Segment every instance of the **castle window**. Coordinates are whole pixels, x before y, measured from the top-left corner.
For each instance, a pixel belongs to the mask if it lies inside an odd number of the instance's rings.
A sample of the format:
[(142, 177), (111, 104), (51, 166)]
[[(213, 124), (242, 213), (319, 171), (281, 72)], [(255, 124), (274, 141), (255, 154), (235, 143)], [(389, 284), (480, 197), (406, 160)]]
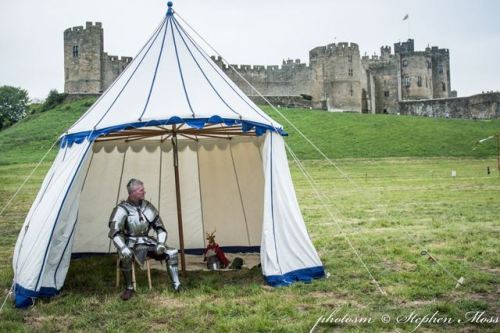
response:
[(353, 96), (353, 88), (351, 83), (350, 90), (350, 95)]
[(432, 65), (431, 67), (431, 62), (429, 61), (427, 61), (427, 68), (430, 69), (431, 69)]
[(352, 62), (352, 55), (348, 55), (348, 62)]
[(407, 88), (409, 88), (411, 84), (411, 79), (408, 77), (404, 77), (403, 80), (403, 85)]
[(439, 74), (443, 74), (443, 65), (441, 64), (439, 64), (438, 69)]
[(446, 90), (446, 85), (443, 81), (442, 83), (442, 91), (445, 92)]
[(417, 82), (418, 87), (422, 87), (422, 78), (423, 77), (419, 76), (418, 75)]
[(386, 98), (390, 96), (390, 92), (388, 91), (384, 91), (384, 95)]
[(351, 68), (348, 69), (348, 74), (349, 76), (353, 76), (353, 69)]
[(427, 89), (428, 86), (428, 79), (426, 76), (425, 81), (425, 85)]
[(402, 63), (403, 67), (404, 67), (408, 66), (408, 62), (405, 58), (405, 61), (404, 59)]
[(79, 55), (78, 45), (74, 45), (73, 48), (73, 57), (78, 57)]

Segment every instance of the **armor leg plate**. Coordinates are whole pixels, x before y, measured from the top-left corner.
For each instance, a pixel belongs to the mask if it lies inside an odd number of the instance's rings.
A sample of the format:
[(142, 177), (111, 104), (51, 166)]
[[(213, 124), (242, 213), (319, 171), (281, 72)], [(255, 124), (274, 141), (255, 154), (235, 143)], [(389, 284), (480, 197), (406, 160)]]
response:
[(134, 290), (133, 286), (132, 269), (132, 259), (130, 258), (121, 258), (120, 263), (120, 268), (122, 272), (124, 279), (125, 285), (127, 290)]
[(181, 286), (179, 278), (178, 265), (178, 250), (173, 248), (167, 248), (166, 253), (168, 256), (168, 258), (166, 262), (167, 268), (172, 284), (174, 291), (179, 291)]

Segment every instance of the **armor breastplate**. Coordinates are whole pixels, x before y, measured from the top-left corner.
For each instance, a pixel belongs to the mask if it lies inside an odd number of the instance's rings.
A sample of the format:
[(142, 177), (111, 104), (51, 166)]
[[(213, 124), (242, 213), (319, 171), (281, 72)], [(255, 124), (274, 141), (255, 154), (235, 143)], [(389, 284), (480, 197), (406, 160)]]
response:
[(122, 202), (120, 205), (126, 209), (128, 214), (127, 220), (125, 228), (128, 236), (135, 237), (143, 237), (148, 235), (150, 228), (150, 222), (156, 217), (149, 207), (151, 207), (144, 200), (140, 206), (136, 206), (128, 202)]

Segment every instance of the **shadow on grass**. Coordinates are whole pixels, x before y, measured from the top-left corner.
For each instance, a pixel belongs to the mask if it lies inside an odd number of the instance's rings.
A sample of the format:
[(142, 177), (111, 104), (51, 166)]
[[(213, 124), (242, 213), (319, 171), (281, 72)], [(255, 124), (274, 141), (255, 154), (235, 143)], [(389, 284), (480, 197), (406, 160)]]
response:
[[(61, 294), (80, 294), (82, 295), (97, 294), (102, 296), (107, 295), (116, 295), (123, 287), (123, 280), (120, 276), (121, 281), (121, 285), (116, 287), (116, 255), (103, 255), (72, 260)], [(244, 268), (240, 270), (224, 271), (187, 271), (185, 277), (181, 275), (180, 279), (186, 292), (198, 294), (215, 293), (224, 288), (237, 287), (241, 287), (241, 285), (264, 285), (261, 268), (257, 266), (251, 269)], [(166, 289), (170, 290), (170, 279), (166, 271), (161, 271), (153, 269), (151, 272), (153, 290), (162, 290)], [(139, 269), (136, 272), (137, 284), (139, 292), (147, 288), (147, 279), (146, 272)]]

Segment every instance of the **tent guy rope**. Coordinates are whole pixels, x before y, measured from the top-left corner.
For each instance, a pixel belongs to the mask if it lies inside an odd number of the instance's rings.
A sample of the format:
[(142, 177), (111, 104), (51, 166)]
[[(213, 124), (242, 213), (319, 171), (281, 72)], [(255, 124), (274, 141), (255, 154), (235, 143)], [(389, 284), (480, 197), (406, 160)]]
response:
[(318, 189), (314, 180), (297, 157), (289, 145), (285, 143), (285, 146), (299, 168), (310, 185), (314, 192), (324, 208), (328, 213), (330, 217), (334, 222), (337, 227), (339, 232), (346, 241), (359, 260), (382, 295), (387, 296), (386, 292), (382, 289), (379, 282), (374, 276), (356, 249), (347, 235), (343, 231), (340, 225), (333, 215), (325, 201), (324, 195), (322, 195)]
[[(307, 142), (331, 165), (346, 179), (353, 185), (356, 190), (366, 196), (366, 193), (359, 187), (357, 183), (353, 180), (342, 170), (315, 144), (298, 128), (279, 110), (264, 96), (242, 75), (207, 41), (177, 12), (175, 13), (181, 19), (185, 25), (191, 29), (205, 44), (227, 64), (229, 68), (233, 71), (255, 92), (276, 112)], [(421, 253), (424, 253), (430, 257), (433, 261), (437, 263), (442, 270), (455, 282), (457, 287), (464, 284), (464, 277), (458, 278), (442, 265), (439, 261), (437, 257), (432, 255), (429, 250), (424, 247), (416, 237), (411, 236), (405, 228), (402, 229), (411, 241), (422, 248)], [(383, 212), (388, 220), (393, 221), (393, 220), (384, 209)]]
[(33, 169), (30, 174), (26, 177), (22, 184), (20, 185), (16, 191), (4, 206), (0, 212), (1, 217), (3, 213), (10, 204), (21, 190), (41, 164), (49, 153), (57, 143), (60, 139), (57, 139), (48, 150), (42, 157), (38, 163)]

